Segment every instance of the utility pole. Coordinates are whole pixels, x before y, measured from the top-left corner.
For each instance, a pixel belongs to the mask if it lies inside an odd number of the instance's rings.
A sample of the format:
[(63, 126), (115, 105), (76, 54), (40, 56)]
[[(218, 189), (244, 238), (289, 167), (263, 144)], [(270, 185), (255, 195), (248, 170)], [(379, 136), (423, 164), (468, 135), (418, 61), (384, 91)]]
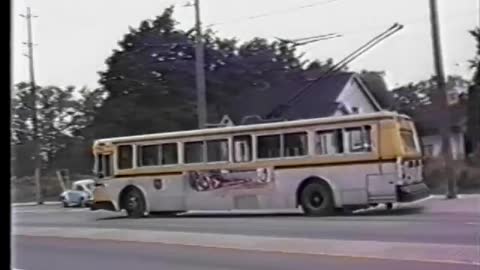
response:
[(36, 16), (31, 15), (30, 7), (27, 7), (27, 11), (26, 15), (21, 14), (20, 16), (24, 17), (27, 22), (28, 37), (28, 41), (23, 43), (28, 47), (28, 54), (25, 54), (29, 60), (30, 85), (31, 97), (31, 102), (30, 106), (32, 111), (32, 122), (34, 151), (33, 155), (34, 163), (35, 170), (34, 175), (36, 186), (36, 200), (38, 204), (43, 204), (42, 192), (40, 179), (41, 175), (41, 166), (40, 145), (38, 133), (38, 128), (37, 103), (37, 99), (36, 86), (34, 72), (33, 44), (32, 29), (31, 19)]
[(433, 99), (433, 103), (440, 119), (444, 119), (439, 126), (439, 130), (441, 134), (442, 142), (442, 156), (446, 180), (447, 180), (447, 193), (446, 195), (447, 199), (452, 199), (456, 198), (456, 186), (455, 179), (452, 168), (452, 161), (453, 161), (450, 143), (451, 123), (450, 112), (448, 107), (447, 92), (441, 47), (438, 13), (437, 0), (429, 0), (430, 8), (431, 29), (435, 69), (437, 84), (437, 91), (434, 92)]
[(205, 128), (207, 120), (207, 112), (206, 89), (205, 75), (204, 64), (204, 49), (202, 35), (200, 15), (200, 7), (199, 0), (195, 0), (194, 4), (195, 10), (195, 24), (196, 32), (195, 53), (195, 57), (196, 61), (195, 65), (196, 73), (195, 71), (196, 77), (197, 99), (197, 106), (198, 128)]

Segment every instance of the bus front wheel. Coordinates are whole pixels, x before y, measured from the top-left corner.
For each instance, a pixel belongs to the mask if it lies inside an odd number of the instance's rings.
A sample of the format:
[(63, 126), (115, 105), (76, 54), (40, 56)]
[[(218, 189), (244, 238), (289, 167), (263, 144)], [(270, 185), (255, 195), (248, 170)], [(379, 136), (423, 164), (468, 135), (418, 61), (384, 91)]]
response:
[(301, 192), (300, 197), (300, 204), (303, 210), (307, 215), (312, 216), (322, 216), (331, 215), (334, 211), (333, 195), (328, 185), (324, 183), (318, 182), (313, 182), (306, 185)]
[(133, 188), (129, 190), (128, 190), (124, 197), (123, 198), (123, 207), (126, 211), (128, 216), (132, 218), (139, 218), (144, 216), (145, 215), (146, 207), (145, 201), (143, 195), (140, 190), (136, 189), (137, 188)]

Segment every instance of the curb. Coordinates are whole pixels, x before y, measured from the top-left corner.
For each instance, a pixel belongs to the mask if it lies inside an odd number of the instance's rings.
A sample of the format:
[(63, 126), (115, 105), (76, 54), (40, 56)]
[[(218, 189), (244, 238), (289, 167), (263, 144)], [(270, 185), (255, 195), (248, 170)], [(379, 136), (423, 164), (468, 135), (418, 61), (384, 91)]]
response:
[(59, 205), (62, 203), (60, 202), (54, 201), (50, 201), (48, 202), (42, 202), (44, 203), (40, 205), (36, 202), (32, 202), (18, 203), (11, 203), (11, 207), (15, 207), (30, 206), (34, 206), (51, 205)]
[(16, 226), (11, 234), (15, 235), (45, 237), (78, 238), (84, 239), (99, 240), (131, 241), (136, 242), (169, 244), (215, 248), (233, 249), (255, 251), (288, 253), (368, 258), (402, 260), (442, 263), (480, 265), (479, 256), (479, 247), (467, 245), (444, 245), (421, 243), (384, 242), (376, 241), (355, 241), (322, 239), (288, 238), (224, 234), (156, 231), (146, 230), (91, 228), (84, 228), (38, 227)]

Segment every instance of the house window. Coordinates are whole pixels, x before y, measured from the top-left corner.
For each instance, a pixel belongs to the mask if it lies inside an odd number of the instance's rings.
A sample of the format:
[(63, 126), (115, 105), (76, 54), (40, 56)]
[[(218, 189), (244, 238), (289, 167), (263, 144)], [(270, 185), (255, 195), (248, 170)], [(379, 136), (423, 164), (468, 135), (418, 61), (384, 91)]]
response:
[(343, 134), (341, 129), (335, 130), (318, 131), (316, 134), (316, 153), (320, 155), (330, 155), (342, 153), (344, 152), (343, 145)]
[(122, 145), (118, 147), (118, 164), (117, 162), (118, 169), (128, 169), (133, 167), (133, 147), (130, 145)]
[(303, 156), (307, 155), (307, 133), (303, 132), (299, 133), (296, 133), (284, 134), (284, 151), (283, 156), (287, 157), (298, 156)]
[(433, 157), (433, 152), (434, 148), (433, 145), (424, 145), (422, 148), (424, 156), (429, 157)]
[(349, 145), (349, 152), (351, 153), (364, 152), (369, 152), (372, 150), (371, 143), (371, 127), (369, 126), (363, 126), (365, 127), (348, 128), (345, 130)]
[(352, 114), (359, 114), (361, 112), (359, 107), (353, 107), (351, 108)]

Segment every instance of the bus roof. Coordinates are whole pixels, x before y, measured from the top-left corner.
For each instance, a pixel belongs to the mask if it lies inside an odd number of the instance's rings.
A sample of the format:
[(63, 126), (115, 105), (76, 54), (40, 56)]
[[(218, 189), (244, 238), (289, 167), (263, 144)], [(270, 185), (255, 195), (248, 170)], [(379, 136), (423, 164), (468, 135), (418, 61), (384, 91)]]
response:
[(395, 112), (385, 111), (370, 113), (350, 115), (317, 118), (297, 120), (267, 123), (247, 125), (242, 125), (227, 127), (212, 128), (192, 130), (157, 133), (141, 135), (118, 137), (99, 139), (95, 141), (94, 145), (108, 144), (125, 143), (140, 141), (156, 140), (200, 136), (204, 136), (240, 132), (246, 132), (265, 129), (276, 129), (298, 127), (319, 124), (327, 124), (367, 120), (374, 120), (399, 117), (409, 120), (410, 117)]

